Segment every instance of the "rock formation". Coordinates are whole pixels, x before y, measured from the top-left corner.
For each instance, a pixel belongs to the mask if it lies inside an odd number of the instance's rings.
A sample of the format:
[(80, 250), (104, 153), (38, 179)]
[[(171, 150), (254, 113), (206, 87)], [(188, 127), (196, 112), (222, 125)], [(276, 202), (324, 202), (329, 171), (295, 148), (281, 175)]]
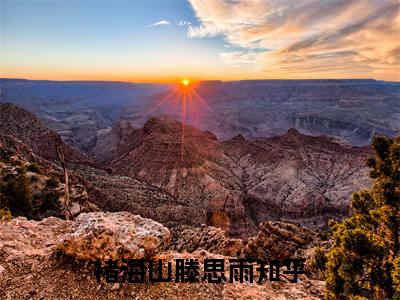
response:
[(126, 212), (110, 213), (97, 212), (80, 214), (75, 221), (73, 231), (62, 238), (59, 248), (65, 254), (79, 259), (92, 260), (101, 259), (99, 260), (136, 259), (147, 258), (155, 256), (159, 252), (168, 248), (171, 240), (169, 230), (153, 220), (143, 218)]
[(197, 224), (198, 220), (193, 218), (193, 214), (194, 210), (190, 203), (177, 199), (167, 192), (151, 184), (126, 176), (122, 176), (115, 174), (111, 174), (104, 170), (80, 164), (70, 165), (72, 172), (84, 179), (88, 189), (89, 201), (95, 204), (101, 209), (105, 211), (127, 211), (148, 218), (158, 221), (170, 228), (173, 235), (175, 231), (174, 228), (179, 228), (181, 224), (192, 225)]
[[(166, 117), (159, 119), (150, 119), (141, 130), (134, 130), (130, 136), (130, 144), (124, 148), (124, 152), (110, 163), (116, 174), (128, 176), (147, 182), (160, 188), (187, 205), (189, 210), (184, 213), (190, 214), (190, 218), (195, 225), (205, 223), (207, 205), (215, 199), (222, 199), (231, 198), (236, 199), (240, 197), (237, 180), (232, 175), (232, 171), (235, 167), (231, 159), (218, 148), (218, 142), (215, 136), (208, 132), (203, 132), (191, 126), (183, 126), (180, 122)], [(241, 224), (238, 214), (236, 224), (238, 229), (247, 232), (248, 225), (243, 213)], [(243, 228), (239, 228), (242, 224)]]
[[(131, 298), (136, 299), (173, 299), (180, 298), (203, 299), (303, 299), (315, 300), (323, 297), (324, 281), (309, 279), (306, 275), (301, 275), (299, 283), (289, 283), (283, 275), (281, 282), (247, 283), (241, 283), (237, 282), (216, 284), (201, 281), (196, 283), (152, 283), (147, 281), (143, 284), (106, 283), (104, 277), (98, 284), (95, 274), (95, 267), (92, 261), (73, 258), (65, 255), (59, 250), (64, 241), (74, 235), (80, 234), (83, 224), (94, 226), (97, 215), (101, 223), (97, 228), (100, 232), (90, 231), (98, 236), (102, 233), (110, 232), (114, 238), (117, 232), (122, 233), (123, 228), (118, 223), (118, 214), (90, 214), (82, 216), (80, 220), (74, 221), (66, 221), (52, 217), (37, 221), (29, 221), (25, 218), (20, 217), (0, 224), (0, 287), (2, 299), (68, 299), (72, 298), (109, 299)], [(133, 249), (129, 249), (130, 241), (136, 238), (145, 242), (153, 250), (152, 241), (168, 231), (160, 225), (149, 220), (138, 219), (123, 212), (123, 218), (141, 220), (153, 229), (135, 227), (136, 232), (121, 245), (133, 255), (138, 254)], [(191, 253), (186, 252), (164, 251), (158, 253), (157, 258), (165, 261), (173, 261), (177, 258), (197, 260), (202, 267), (206, 258), (216, 258), (228, 261), (229, 257), (210, 253), (204, 250)], [(73, 254), (94, 253), (99, 250), (98, 240), (88, 235), (89, 241), (83, 241), (88, 248), (81, 249)], [(225, 274), (229, 274), (228, 262), (225, 266)], [(175, 275), (175, 263), (171, 272)]]
[[(32, 148), (33, 152), (46, 159), (53, 160), (57, 160), (57, 155), (55, 145), (59, 139), (58, 135), (44, 126), (40, 120), (33, 114), (19, 107), (9, 103), (0, 103), (0, 133), (6, 135), (10, 135), (15, 137)], [(70, 147), (64, 144), (60, 145), (69, 161), (83, 161), (88, 160), (85, 155), (82, 154)]]
[(256, 237), (250, 237), (243, 251), (243, 256), (248, 258), (265, 260), (272, 259), (282, 259), (290, 257), (292, 258), (296, 257), (303, 258), (305, 250), (312, 247), (320, 242), (315, 232), (294, 224), (275, 221), (269, 221), (261, 223), (259, 232)]
[[(203, 100), (193, 100), (187, 112), (188, 125), (175, 120), (182, 113), (166, 101), (166, 107), (156, 105), (165, 95), (165, 88), (145, 90), (144, 86), (120, 83), (61, 83), (2, 80), (2, 101), (13, 100), (38, 113), (43, 122), (33, 114), (12, 104), (0, 103), (0, 208), (11, 208), (14, 219), (0, 218), (0, 299), (66, 299), (79, 298), (108, 299), (132, 298), (139, 299), (169, 299), (184, 298), (207, 299), (323, 299), (324, 282), (316, 279), (323, 278), (320, 263), (312, 265), (313, 258), (322, 258), (331, 241), (321, 241), (322, 234), (317, 234), (314, 230), (325, 230), (327, 218), (340, 218), (347, 215), (351, 194), (370, 185), (364, 160), (371, 154), (369, 147), (354, 147), (350, 145), (367, 145), (372, 134), (399, 134), (399, 84), (369, 80), (273, 81), (202, 82), (195, 91)], [(239, 257), (254, 260), (307, 258), (306, 268), (311, 274), (301, 275), (299, 283), (293, 284), (283, 275), (283, 282), (209, 284), (202, 281), (193, 284), (151, 283), (146, 276), (145, 284), (108, 284), (96, 281), (93, 260), (144, 258), (147, 265), (153, 256), (170, 261), (177, 258), (197, 260), (201, 266), (206, 258), (230, 259)], [(67, 143), (86, 151), (97, 163), (90, 161), (86, 155), (63, 143), (61, 145), (68, 161), (72, 221), (61, 220), (65, 208), (63, 175), (57, 161), (55, 146), (60, 134)], [(199, 104), (208, 102), (208, 110)], [(172, 116), (153, 117), (165, 113)], [(53, 87), (44, 93), (42, 88)]]
[(229, 238), (224, 230), (215, 227), (203, 225), (203, 226), (197, 228), (191, 229), (185, 229), (181, 232), (180, 232), (177, 240), (175, 243), (174, 248), (179, 252), (187, 251), (188, 252), (193, 252), (197, 250), (205, 250), (212, 253), (228, 256), (240, 256), (242, 252), (243, 248), (243, 241), (240, 239)]
[[(365, 161), (370, 149), (345, 146), (328, 137), (311, 137), (300, 134), (297, 130), (291, 129), (285, 135), (268, 139), (249, 140), (240, 135), (226, 141), (219, 141), (212, 133), (195, 128), (166, 117), (149, 119), (143, 128), (137, 130), (125, 122), (115, 124), (110, 139), (103, 135), (104, 147), (99, 147), (99, 158), (110, 167), (101, 169), (64, 144), (67, 158), (72, 157), (71, 172), (79, 177), (87, 194), (86, 198), (104, 210), (113, 211), (126, 210), (161, 222), (170, 228), (173, 236), (182, 225), (199, 226), (204, 223), (226, 230), (230, 236), (246, 238), (256, 234), (260, 223), (266, 220), (294, 221), (313, 229), (324, 227), (328, 218), (339, 218), (347, 214), (349, 200), (352, 193), (369, 185)], [(54, 159), (55, 151), (52, 145), (58, 136), (47, 129), (31, 114), (10, 104), (0, 105), (3, 116), (0, 131), (12, 134), (26, 144), (31, 146), (36, 156)], [(83, 160), (73, 160), (78, 157)]]
[(242, 135), (226, 141), (218, 141), (213, 135), (190, 126), (184, 126), (179, 122), (167, 117), (157, 119), (150, 119), (143, 128), (126, 131), (127, 137), (122, 137), (126, 142), (117, 150), (112, 152), (119, 154), (109, 163), (116, 174), (127, 176), (152, 184), (171, 195), (176, 203), (182, 203), (187, 206), (185, 213), (190, 215), (191, 224), (198, 226), (203, 223), (227, 230), (231, 236), (247, 237), (256, 234), (260, 222), (273, 219), (295, 221), (314, 229), (326, 226), (327, 218), (345, 216), (348, 212), (348, 205), (352, 192), (369, 186), (365, 160), (370, 154), (369, 148), (360, 148), (344, 146), (329, 137), (311, 137), (300, 134), (297, 130), (291, 129), (283, 136), (267, 139), (246, 140)]
[[(6, 135), (0, 134), (0, 208), (9, 208), (14, 216), (22, 215), (35, 219), (40, 219), (51, 216), (63, 217), (65, 210), (65, 199), (63, 177), (62, 169), (57, 165), (35, 154), (31, 148), (14, 137)], [(82, 212), (95, 211), (99, 209), (89, 201), (88, 189), (86, 187), (86, 183), (72, 174), (70, 177), (69, 194), (71, 205), (70, 209), (73, 216), (75, 216)]]
[(130, 122), (121, 120), (121, 121), (116, 123), (110, 128), (103, 129), (98, 131), (95, 136), (88, 145), (89, 153), (96, 161), (103, 162), (109, 162), (115, 158), (118, 157), (118, 153), (122, 152), (125, 147), (129, 145), (130, 141), (130, 137), (134, 130)]
[(221, 149), (236, 162), (240, 170), (241, 188), (243, 192), (243, 204), (246, 212), (257, 224), (267, 219), (278, 219), (298, 222), (311, 228), (317, 228), (325, 225), (328, 217), (342, 216), (348, 214), (348, 204), (353, 192), (369, 186), (370, 182), (366, 165), (366, 158), (371, 155), (369, 148), (345, 147), (326, 137), (313, 137), (302, 135), (296, 129), (291, 129), (284, 135), (268, 139), (246, 140), (235, 138), (221, 143)]

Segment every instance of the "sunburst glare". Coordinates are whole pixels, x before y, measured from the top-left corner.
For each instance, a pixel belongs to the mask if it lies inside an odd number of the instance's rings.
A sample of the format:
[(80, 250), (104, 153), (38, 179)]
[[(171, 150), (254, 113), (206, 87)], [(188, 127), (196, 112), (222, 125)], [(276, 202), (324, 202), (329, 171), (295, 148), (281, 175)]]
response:
[(199, 84), (191, 81), (187, 77), (178, 82), (173, 90), (159, 98), (158, 101), (152, 103), (147, 112), (142, 117), (146, 119), (152, 115), (154, 116), (162, 114), (166, 114), (180, 119), (182, 125), (181, 132), (181, 138), (180, 142), (181, 146), (181, 159), (183, 159), (185, 142), (185, 126), (188, 124), (201, 128), (204, 122), (211, 117), (214, 118), (216, 117), (213, 111), (203, 98), (199, 94), (197, 90)]
[(182, 80), (181, 83), (185, 86), (189, 86), (190, 82), (189, 79), (186, 78)]

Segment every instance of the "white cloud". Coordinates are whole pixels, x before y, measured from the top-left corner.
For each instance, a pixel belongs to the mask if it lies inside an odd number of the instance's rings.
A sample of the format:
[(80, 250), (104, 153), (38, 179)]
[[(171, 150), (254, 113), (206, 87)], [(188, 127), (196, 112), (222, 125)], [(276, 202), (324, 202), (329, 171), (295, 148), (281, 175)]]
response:
[(172, 24), (168, 21), (166, 20), (163, 20), (159, 21), (148, 26), (150, 27), (154, 27), (161, 26), (169, 25)]
[(192, 24), (191, 22), (187, 21), (182, 21), (182, 20), (178, 22), (178, 26), (182, 26), (183, 27), (184, 26), (188, 26)]
[(250, 50), (251, 51), (236, 51), (219, 53), (222, 59), (225, 63), (234, 64), (256, 65), (261, 62), (263, 52), (254, 52)]
[(212, 37), (216, 36), (219, 32), (216, 28), (210, 27), (206, 27), (202, 25), (200, 26), (189, 25), (187, 36), (190, 38), (199, 38)]
[[(331, 77), (350, 77), (382, 77), (400, 80), (400, 41), (399, 37), (400, 25), (399, 0), (305, 0), (301, 1), (283, 0), (189, 0), (200, 23), (199, 26), (189, 26), (187, 34), (189, 38), (204, 38), (222, 35), (229, 45), (240, 47), (245, 50), (221, 53), (221, 57), (225, 62), (252, 63), (263, 69), (265, 73), (293, 77), (312, 77), (329, 75)], [(267, 52), (249, 51), (258, 49), (273, 49)]]

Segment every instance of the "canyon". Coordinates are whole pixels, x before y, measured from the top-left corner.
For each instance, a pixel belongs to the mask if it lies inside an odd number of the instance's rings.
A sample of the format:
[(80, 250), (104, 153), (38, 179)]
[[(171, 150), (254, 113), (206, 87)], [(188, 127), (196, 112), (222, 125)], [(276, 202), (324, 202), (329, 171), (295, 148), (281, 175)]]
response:
[(182, 120), (182, 108), (177, 98), (177, 86), (172, 84), (142, 84), (121, 82), (43, 81), (12, 79), (0, 79), (0, 102), (10, 102), (23, 107), (38, 115), (46, 126), (56, 132), (69, 144), (85, 152), (95, 135), (101, 136), (111, 130), (116, 121), (125, 120), (134, 127), (141, 129), (149, 118), (166, 114), (200, 129), (213, 132), (219, 139), (229, 139), (239, 134), (247, 138), (262, 138), (278, 136), (286, 133), (291, 127), (306, 135), (326, 135), (337, 138), (339, 142), (359, 146), (367, 146), (373, 134), (383, 134), (391, 137), (400, 133), (400, 118), (399, 83), (368, 79), (330, 80), (254, 80), (225, 82), (217, 81), (205, 81), (194, 84), (195, 93), (188, 102), (186, 120)]
[[(221, 141), (213, 134), (182, 123), (168, 116), (149, 119), (142, 128), (137, 129), (122, 121), (114, 126), (114, 130), (94, 141), (88, 153), (95, 153), (92, 158), (64, 144), (66, 155), (71, 157), (69, 167), (71, 171), (86, 187), (89, 201), (103, 210), (112, 211), (126, 210), (154, 219), (170, 227), (173, 234), (184, 226), (197, 227), (204, 224), (221, 228), (233, 237), (247, 238), (256, 234), (260, 223), (267, 220), (277, 220), (295, 222), (314, 230), (326, 230), (328, 218), (339, 219), (349, 214), (349, 202), (353, 192), (370, 186), (365, 160), (371, 153), (368, 147), (352, 147), (337, 143), (336, 139), (324, 136), (315, 137), (303, 135), (293, 128), (281, 136), (262, 139), (247, 139), (241, 135)], [(0, 104), (1, 123), (0, 132), (5, 135), (11, 135), (27, 144), (35, 154), (44, 159), (56, 161), (53, 142), (57, 134), (46, 128), (36, 116), (11, 104)]]
[[(0, 211), (0, 286), (6, 298), (53, 298), (84, 297), (117, 299), (121, 297), (175, 299), (177, 295), (202, 299), (291, 299), (320, 299), (324, 297), (324, 281), (315, 265), (315, 255), (328, 250), (331, 242), (327, 236), (329, 219), (340, 220), (350, 214), (350, 200), (354, 192), (369, 188), (372, 184), (366, 162), (372, 154), (370, 139), (374, 134), (398, 135), (400, 129), (399, 84), (372, 80), (336, 80), (201, 82), (195, 87), (196, 95), (188, 103), (187, 114), (183, 117), (181, 103), (169, 98), (176, 91), (174, 86), (95, 82), (60, 82), (1, 79), (0, 128), (0, 209), (10, 208), (11, 216)], [(203, 264), (205, 258), (244, 258), (253, 260), (292, 257), (306, 258), (307, 275), (301, 275), (299, 284), (290, 284), (286, 278), (281, 282), (260, 284), (179, 284), (113, 285), (95, 282), (92, 260), (97, 259), (117, 258), (122, 252), (126, 258), (148, 258), (153, 255), (168, 260), (179, 257), (198, 260)], [(71, 220), (65, 220), (65, 184), (56, 146), (65, 154), (69, 178)]]

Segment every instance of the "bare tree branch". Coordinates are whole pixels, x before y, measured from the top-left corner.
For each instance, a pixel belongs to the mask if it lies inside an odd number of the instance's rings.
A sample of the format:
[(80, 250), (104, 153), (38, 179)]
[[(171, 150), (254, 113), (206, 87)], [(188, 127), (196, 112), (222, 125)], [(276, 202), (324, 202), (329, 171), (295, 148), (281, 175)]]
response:
[(70, 209), (69, 188), (69, 179), (67, 167), (67, 164), (65, 160), (65, 156), (62, 147), (62, 142), (60, 137), (58, 137), (58, 139), (55, 144), (57, 154), (61, 164), (63, 170), (64, 176), (64, 182), (65, 186), (64, 187), (65, 199), (64, 203), (65, 209), (64, 213), (65, 217), (66, 220), (70, 220), (73, 217)]

